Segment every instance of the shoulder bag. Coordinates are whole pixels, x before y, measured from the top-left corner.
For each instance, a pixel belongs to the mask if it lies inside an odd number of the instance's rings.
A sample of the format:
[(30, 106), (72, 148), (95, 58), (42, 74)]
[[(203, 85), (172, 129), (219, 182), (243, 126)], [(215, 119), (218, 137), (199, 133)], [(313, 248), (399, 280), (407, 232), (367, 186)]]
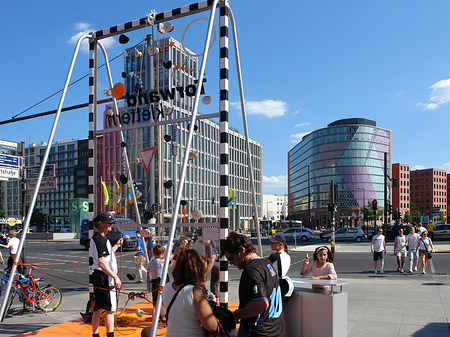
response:
[(283, 298), (288, 294), (290, 287), (289, 281), (287, 279), (283, 278), (282, 279), (282, 275), (281, 258), (280, 253), (276, 253), (277, 262), (277, 266), (279, 279), (279, 283), (281, 291), (281, 294)]
[(179, 293), (187, 284), (182, 284), (178, 290), (177, 290), (169, 304), (166, 310), (166, 314), (165, 316), (168, 323), (168, 318), (169, 312), (176, 298)]
[(426, 244), (422, 238), (421, 237), (422, 244), (423, 242), (425, 249), (426, 247), (427, 255), (427, 259), (432, 259), (432, 253), (430, 249)]

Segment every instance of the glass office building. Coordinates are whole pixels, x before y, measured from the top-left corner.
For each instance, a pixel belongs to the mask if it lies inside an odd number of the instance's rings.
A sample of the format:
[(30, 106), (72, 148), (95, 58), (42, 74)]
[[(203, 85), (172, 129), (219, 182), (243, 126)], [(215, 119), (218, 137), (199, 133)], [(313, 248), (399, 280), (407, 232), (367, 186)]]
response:
[[(312, 228), (327, 227), (330, 223), (330, 213), (327, 208), (330, 201), (330, 184), (333, 180), (338, 186), (338, 194), (336, 220), (338, 226), (345, 225), (356, 226), (360, 219), (360, 208), (373, 199), (377, 199), (379, 208), (384, 208), (384, 160), (386, 152), (387, 173), (390, 177), (391, 157), (391, 131), (377, 127), (375, 121), (359, 118), (350, 118), (333, 122), (325, 128), (314, 131), (307, 135), (295, 146), (288, 153), (288, 213), (290, 218), (302, 220), (306, 225), (310, 216)], [(390, 184), (388, 184), (388, 201), (389, 199)]]

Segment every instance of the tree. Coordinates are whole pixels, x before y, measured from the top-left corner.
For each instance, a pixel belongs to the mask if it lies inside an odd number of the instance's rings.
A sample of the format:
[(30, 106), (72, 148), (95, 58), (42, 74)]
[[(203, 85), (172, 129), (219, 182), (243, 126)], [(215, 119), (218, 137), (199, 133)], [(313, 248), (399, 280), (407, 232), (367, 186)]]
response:
[(437, 221), (440, 221), (445, 222), (445, 218), (442, 211), (441, 213), (440, 211), (440, 215), (437, 217)]
[(45, 214), (40, 211), (39, 209), (35, 208), (32, 213), (32, 215), (30, 221), (30, 226), (35, 226), (37, 230), (38, 231), (42, 231), (43, 227), (44, 229), (45, 221)]
[(406, 211), (404, 216), (403, 218), (403, 222), (406, 223), (412, 223), (412, 217), (409, 211)]
[(421, 216), (419, 209), (418, 211), (418, 207), (415, 203), (411, 202), (411, 206), (410, 208), (411, 214), (410, 212), (411, 217), (411, 221), (415, 223), (419, 223), (420, 221), (420, 214)]
[(4, 218), (5, 216), (5, 211), (1, 210), (0, 211), (0, 218)]

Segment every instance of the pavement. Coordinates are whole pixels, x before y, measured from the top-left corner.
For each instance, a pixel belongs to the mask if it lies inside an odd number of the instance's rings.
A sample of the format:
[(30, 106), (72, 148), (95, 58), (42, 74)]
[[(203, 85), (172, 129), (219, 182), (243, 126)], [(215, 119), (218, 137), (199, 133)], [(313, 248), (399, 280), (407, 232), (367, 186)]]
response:
[[(348, 295), (348, 320), (347, 325), (348, 337), (395, 336), (401, 337), (410, 336), (421, 337), (450, 336), (450, 275), (434, 275), (434, 267), (431, 259), (426, 275), (410, 278), (396, 278), (389, 274), (369, 274), (365, 277), (353, 277), (349, 273), (338, 279), (350, 282), (342, 288)], [(84, 290), (83, 294), (73, 296), (69, 299), (64, 297), (64, 302), (69, 301), (71, 305), (62, 306), (56, 311), (47, 315), (40, 313), (27, 313), (7, 317), (4, 322), (0, 324), (0, 337), (7, 336), (50, 336), (55, 334), (46, 329), (62, 327), (57, 334), (61, 336), (81, 335), (90, 336), (90, 330), (85, 327), (73, 331), (63, 330), (64, 323), (80, 324), (79, 313), (86, 304), (86, 295)], [(370, 242), (357, 243), (353, 242), (337, 243), (335, 249), (340, 252), (370, 252)], [(230, 279), (229, 284), (229, 302), (238, 302), (237, 294), (239, 279)], [(318, 246), (316, 242), (295, 247), (290, 245), (290, 250), (311, 252)], [(444, 242), (435, 242), (436, 254), (450, 252), (450, 243)], [(138, 336), (138, 328), (134, 327), (134, 335)], [(392, 243), (388, 243), (388, 249), (392, 249)], [(143, 322), (142, 328), (149, 323)], [(134, 285), (136, 291), (140, 285)]]

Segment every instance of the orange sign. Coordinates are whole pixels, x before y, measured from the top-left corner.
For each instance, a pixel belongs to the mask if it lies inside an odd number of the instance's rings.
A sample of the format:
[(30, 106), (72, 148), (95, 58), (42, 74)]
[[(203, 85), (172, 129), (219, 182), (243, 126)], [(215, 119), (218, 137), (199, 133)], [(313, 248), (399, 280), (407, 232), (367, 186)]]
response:
[(104, 94), (107, 96), (112, 96), (117, 99), (121, 99), (125, 93), (125, 87), (123, 83), (119, 82), (115, 84), (113, 88), (105, 90), (104, 89)]

